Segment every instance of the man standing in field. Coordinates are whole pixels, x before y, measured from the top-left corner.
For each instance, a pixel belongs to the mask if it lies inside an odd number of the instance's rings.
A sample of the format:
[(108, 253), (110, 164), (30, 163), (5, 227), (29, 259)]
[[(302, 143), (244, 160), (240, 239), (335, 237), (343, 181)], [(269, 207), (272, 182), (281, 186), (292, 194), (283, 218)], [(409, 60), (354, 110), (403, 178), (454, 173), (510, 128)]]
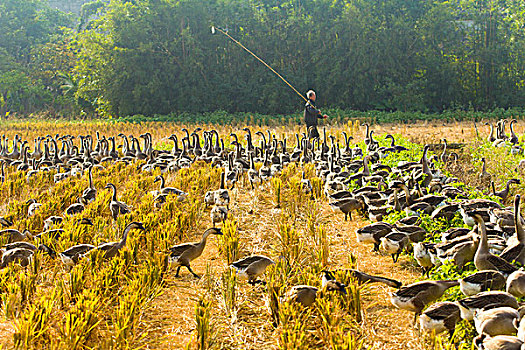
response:
[(309, 90), (306, 95), (308, 99), (305, 106), (304, 117), (305, 122), (307, 127), (307, 132), (310, 139), (316, 138), (320, 137), (317, 127), (318, 123), (318, 119), (325, 119), (329, 116), (325, 115), (322, 115), (320, 110), (316, 109), (315, 106), (316, 95), (313, 90)]

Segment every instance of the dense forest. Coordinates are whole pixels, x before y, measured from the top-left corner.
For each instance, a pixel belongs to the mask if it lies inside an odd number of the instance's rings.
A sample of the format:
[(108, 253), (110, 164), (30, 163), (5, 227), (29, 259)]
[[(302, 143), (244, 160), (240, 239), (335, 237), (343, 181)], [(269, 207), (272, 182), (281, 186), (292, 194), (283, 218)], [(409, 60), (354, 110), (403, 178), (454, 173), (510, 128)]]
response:
[(439, 112), (454, 109), (486, 110), (525, 106), (525, 6), (522, 0), (222, 0), (100, 0), (85, 4), (79, 17), (53, 10), (42, 0), (1, 0), (0, 8), (0, 115), (46, 112), (55, 115), (83, 115), (120, 116), (207, 112), (221, 110), (230, 112), (287, 113), (300, 110), (302, 102), (295, 93), (260, 63), (223, 35), (209, 32), (212, 25), (221, 26), (284, 76), (300, 91), (318, 90), (318, 104), (342, 109)]

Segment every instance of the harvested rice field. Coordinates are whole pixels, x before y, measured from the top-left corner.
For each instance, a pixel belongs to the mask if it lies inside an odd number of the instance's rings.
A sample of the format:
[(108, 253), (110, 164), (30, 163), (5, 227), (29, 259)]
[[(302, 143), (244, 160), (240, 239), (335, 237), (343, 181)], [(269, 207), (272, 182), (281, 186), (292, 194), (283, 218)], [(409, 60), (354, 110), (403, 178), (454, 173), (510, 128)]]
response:
[[(3, 348), (44, 349), (467, 349), (501, 339), (517, 345), (524, 340), (518, 309), (525, 294), (519, 269), (525, 261), (520, 195), (524, 189), (523, 121), (514, 122), (511, 131), (500, 121), (485, 123), (424, 123), (408, 125), (363, 125), (358, 121), (320, 127), (320, 139), (308, 139), (300, 126), (262, 127), (250, 125), (243, 127), (158, 123), (17, 121), (2, 122), (0, 204), (0, 241), (2, 256), (0, 263), (0, 337)], [(495, 330), (480, 318), (509, 317), (514, 325)], [(465, 294), (465, 279), (476, 287)]]

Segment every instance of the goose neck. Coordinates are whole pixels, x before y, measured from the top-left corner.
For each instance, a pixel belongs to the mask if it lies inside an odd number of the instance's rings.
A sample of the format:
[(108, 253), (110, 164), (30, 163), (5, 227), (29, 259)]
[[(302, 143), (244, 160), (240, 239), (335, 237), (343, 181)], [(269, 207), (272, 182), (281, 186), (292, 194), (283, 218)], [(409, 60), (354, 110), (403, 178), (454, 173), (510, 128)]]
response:
[(520, 203), (520, 198), (518, 195), (516, 199), (515, 198), (514, 209), (515, 213), (514, 217), (516, 234), (519, 242), (521, 243), (525, 243), (525, 234), (522, 223), (521, 224)]

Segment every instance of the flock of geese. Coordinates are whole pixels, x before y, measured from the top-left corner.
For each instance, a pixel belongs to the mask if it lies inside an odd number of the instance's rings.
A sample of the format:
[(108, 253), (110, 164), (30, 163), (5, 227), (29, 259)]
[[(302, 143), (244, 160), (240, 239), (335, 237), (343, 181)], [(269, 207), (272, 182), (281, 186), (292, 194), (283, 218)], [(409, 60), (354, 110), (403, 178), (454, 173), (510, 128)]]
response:
[[(525, 273), (517, 267), (525, 263), (525, 232), (519, 210), (520, 196), (516, 195), (513, 208), (505, 208), (495, 201), (484, 199), (469, 199), (469, 194), (455, 184), (458, 180), (445, 174), (436, 166), (453, 167), (459, 156), (444, 149), (440, 156), (427, 157), (429, 146), (425, 146), (420, 161), (402, 161), (394, 167), (381, 163), (389, 154), (407, 151), (405, 147), (397, 145), (393, 135), (387, 135), (391, 145), (382, 147), (374, 137), (374, 132), (366, 124), (365, 147), (351, 145), (352, 137), (343, 132), (344, 142), (342, 147), (332, 134), (311, 140), (304, 134), (296, 134), (295, 148), (289, 149), (286, 138), (281, 140), (271, 133), (256, 132), (261, 142), (256, 146), (250, 128), (244, 128), (246, 143), (241, 143), (237, 134), (229, 134), (232, 150), (226, 148), (224, 139), (214, 130), (208, 131), (197, 128), (192, 132), (182, 129), (185, 134), (179, 141), (175, 133), (168, 138), (174, 143), (171, 151), (154, 150), (151, 134), (145, 133), (136, 138), (122, 134), (105, 138), (97, 132), (95, 136), (48, 135), (34, 139), (34, 150), (30, 152), (29, 142), (16, 135), (12, 143), (3, 135), (0, 145), (1, 172), (0, 182), (7, 181), (6, 171), (23, 171), (29, 179), (39, 172), (53, 171), (55, 183), (88, 173), (88, 186), (65, 211), (45, 220), (42, 234), (33, 236), (29, 231), (18, 232), (8, 218), (0, 218), (0, 224), (6, 228), (0, 234), (8, 237), (8, 243), (1, 249), (0, 268), (16, 262), (26, 267), (35, 251), (44, 251), (52, 257), (58, 256), (69, 269), (83, 258), (98, 251), (107, 259), (114, 258), (125, 245), (129, 232), (134, 229), (145, 230), (143, 223), (133, 221), (124, 228), (121, 240), (99, 245), (79, 244), (57, 253), (44, 244), (35, 245), (29, 242), (45, 235), (60, 236), (63, 232), (59, 227), (65, 217), (81, 215), (87, 205), (96, 199), (98, 191), (93, 182), (93, 169), (117, 162), (135, 166), (146, 172), (159, 169), (163, 172), (174, 172), (200, 161), (223, 169), (218, 189), (205, 193), (204, 202), (211, 207), (210, 216), (213, 227), (206, 230), (198, 242), (175, 245), (168, 252), (168, 260), (177, 267), (176, 274), (184, 267), (195, 277), (200, 276), (191, 269), (191, 262), (201, 256), (209, 236), (223, 234), (217, 226), (228, 218), (231, 191), (242, 177), (248, 179), (252, 189), (278, 174), (289, 163), (313, 163), (318, 177), (322, 179), (329, 205), (349, 219), (356, 210), (374, 222), (358, 229), (356, 233), (359, 242), (373, 244), (374, 251), (385, 250), (396, 262), (402, 252), (412, 253), (426, 276), (435, 267), (451, 261), (460, 271), (472, 261), (478, 271), (460, 280), (426, 280), (403, 287), (399, 281), (354, 270), (345, 270), (359, 283), (380, 282), (397, 289), (390, 300), (395, 307), (414, 312), (421, 328), (437, 333), (448, 331), (452, 335), (460, 318), (474, 321), (479, 336), (475, 342), (480, 349), (505, 350), (525, 348), (525, 321), (520, 322), (523, 313), (516, 298), (525, 297)], [(325, 293), (334, 292), (346, 293), (345, 285), (336, 280), (334, 271), (321, 271), (321, 288), (305, 285), (292, 286), (284, 296), (285, 300), (309, 306)], [(235, 262), (230, 265), (251, 284), (260, 283), (259, 279), (275, 261), (264, 255), (252, 255)], [(436, 220), (452, 220), (459, 212), (466, 227), (452, 227), (441, 234), (441, 242), (432, 242), (437, 232), (427, 232), (421, 225), (421, 212)], [(154, 207), (161, 208), (169, 195), (183, 201), (188, 193), (173, 187), (167, 187), (163, 174), (154, 179), (161, 184), (159, 190), (153, 191)], [(118, 198), (116, 185), (109, 183), (103, 188), (113, 191), (108, 210), (113, 219), (131, 212), (132, 208)], [(458, 287), (467, 297), (456, 302), (436, 302), (448, 289)], [(504, 189), (492, 192), (504, 202), (510, 194), (510, 185), (520, 181), (511, 179)], [(405, 211), (407, 216), (392, 224), (381, 221), (391, 213)], [(29, 216), (35, 215), (41, 204), (30, 198), (27, 202)], [(500, 121), (493, 137), (505, 139), (504, 121)], [(312, 185), (303, 172), (302, 187), (306, 193), (312, 192)], [(479, 179), (491, 181), (485, 163)], [(93, 225), (89, 218), (80, 218), (75, 221), (81, 225)], [(515, 136), (511, 123), (511, 143)], [(256, 170), (255, 163), (262, 163), (261, 169)], [(123, 141), (117, 147), (117, 137)]]

